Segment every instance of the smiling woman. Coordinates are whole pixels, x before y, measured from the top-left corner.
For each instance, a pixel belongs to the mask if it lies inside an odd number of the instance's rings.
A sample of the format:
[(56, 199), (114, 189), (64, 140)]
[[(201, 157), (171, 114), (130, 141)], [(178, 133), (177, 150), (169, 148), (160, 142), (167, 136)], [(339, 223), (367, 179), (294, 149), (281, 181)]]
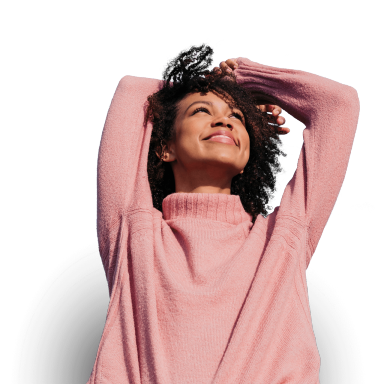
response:
[[(98, 164), (98, 198), (97, 227), (100, 253), (109, 286), (110, 299), (106, 322), (94, 366), (88, 384), (246, 384), (319, 383), (320, 359), (312, 326), (306, 282), (306, 271), (335, 203), (345, 175), (359, 116), (359, 100), (353, 88), (307, 72), (265, 66), (243, 58), (228, 60), (212, 71), (205, 70), (211, 62), (212, 49), (203, 45), (182, 53), (166, 68), (163, 81), (126, 76), (119, 83), (108, 113), (100, 145)], [(275, 185), (275, 175), (279, 168), (279, 134), (288, 133), (288, 129), (280, 127), (284, 120), (276, 103), (307, 126), (303, 133), (304, 142), (294, 176), (285, 188), (280, 206), (266, 216), (265, 206)]]
[(230, 193), (232, 178), (241, 172), (247, 164), (249, 157), (249, 136), (242, 121), (241, 112), (236, 112), (228, 106), (226, 102), (211, 92), (204, 95), (197, 93), (186, 96), (179, 104), (179, 112), (174, 122), (175, 137), (173, 141), (169, 142), (163, 153), (163, 162), (170, 162), (175, 180), (175, 192), (216, 193)]
[[(238, 195), (246, 211), (252, 215), (254, 221), (258, 214), (267, 215), (267, 204), (275, 189), (276, 179), (275, 175), (281, 170), (278, 155), (285, 155), (279, 148), (281, 142), (277, 134), (288, 132), (276, 129), (284, 120), (277, 121), (281, 108), (277, 107), (270, 109), (275, 113), (268, 115), (265, 108), (261, 107), (262, 100), (236, 83), (236, 78), (229, 66), (236, 68), (237, 64), (235, 60), (227, 60), (228, 64), (222, 63), (223, 70), (216, 68), (212, 71), (206, 71), (211, 62), (212, 49), (206, 45), (189, 49), (170, 62), (164, 73), (164, 81), (162, 89), (148, 98), (147, 120), (152, 121), (153, 125), (147, 168), (154, 206), (161, 212), (163, 199), (171, 193), (221, 193)], [(218, 133), (232, 138), (233, 141), (221, 136), (207, 138)]]

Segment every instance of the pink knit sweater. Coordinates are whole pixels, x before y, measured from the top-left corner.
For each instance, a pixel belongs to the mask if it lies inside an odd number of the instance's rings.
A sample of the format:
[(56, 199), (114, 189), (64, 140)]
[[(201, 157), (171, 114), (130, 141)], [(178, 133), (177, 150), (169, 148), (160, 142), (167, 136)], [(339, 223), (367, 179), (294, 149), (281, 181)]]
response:
[(98, 220), (97, 225), (100, 253), (109, 285), (110, 301), (105, 325), (93, 370), (87, 384), (319, 384), (320, 359), (312, 326), (306, 283), (306, 271), (337, 198), (346, 172), (359, 115), (359, 102), (355, 89), (323, 77), (301, 71), (275, 68), (239, 58), (239, 68), (235, 71), (239, 83), (246, 87), (271, 96), (273, 101), (306, 125), (303, 145), (295, 174), (286, 187), (279, 207), (267, 217), (258, 216), (254, 226), (238, 195), (194, 193), (173, 193), (163, 200), (163, 214), (153, 207), (147, 172), (147, 158), (152, 127), (143, 125), (144, 104), (148, 95), (158, 90), (159, 80), (126, 76), (120, 81), (110, 107), (102, 136), (98, 161)]

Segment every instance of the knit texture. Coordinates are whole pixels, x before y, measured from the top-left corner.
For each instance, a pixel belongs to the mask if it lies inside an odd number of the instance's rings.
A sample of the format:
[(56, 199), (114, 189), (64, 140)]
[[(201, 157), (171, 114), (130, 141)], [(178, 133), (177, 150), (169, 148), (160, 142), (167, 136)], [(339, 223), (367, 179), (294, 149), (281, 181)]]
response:
[(346, 172), (358, 120), (359, 104), (357, 93), (353, 88), (310, 73), (261, 65), (241, 57), (235, 74), (239, 83), (278, 105), (306, 125), (303, 135), (304, 140), (295, 174), (285, 189), (280, 206), (265, 218), (259, 215), (254, 224), (237, 195), (194, 193), (174, 193), (163, 199), (163, 214), (153, 207), (147, 172), (147, 161), (152, 125), (144, 126), (144, 106), (147, 96), (160, 88), (160, 80), (126, 76), (120, 81), (110, 106), (101, 140), (98, 161), (98, 206), (97, 225), (100, 253), (108, 283), (110, 299), (106, 321), (92, 372), (88, 384), (319, 384), (320, 359), (312, 326), (307, 290), (306, 271), (337, 198)]

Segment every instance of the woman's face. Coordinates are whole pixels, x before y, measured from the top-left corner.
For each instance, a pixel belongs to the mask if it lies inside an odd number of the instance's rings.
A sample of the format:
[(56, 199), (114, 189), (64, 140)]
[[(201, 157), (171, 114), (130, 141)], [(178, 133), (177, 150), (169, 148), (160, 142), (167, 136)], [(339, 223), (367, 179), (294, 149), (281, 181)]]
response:
[[(205, 96), (199, 93), (189, 94), (179, 102), (177, 116), (175, 120), (175, 137), (173, 141), (169, 142), (165, 154), (165, 160), (171, 163), (176, 185), (176, 192), (189, 192), (230, 193), (231, 180), (245, 168), (249, 158), (250, 148), (249, 137), (245, 127), (244, 117), (241, 111), (235, 108), (231, 109), (225, 101), (210, 91)], [(209, 140), (208, 137), (219, 130), (232, 135), (234, 142), (227, 138), (221, 139), (217, 136)]]

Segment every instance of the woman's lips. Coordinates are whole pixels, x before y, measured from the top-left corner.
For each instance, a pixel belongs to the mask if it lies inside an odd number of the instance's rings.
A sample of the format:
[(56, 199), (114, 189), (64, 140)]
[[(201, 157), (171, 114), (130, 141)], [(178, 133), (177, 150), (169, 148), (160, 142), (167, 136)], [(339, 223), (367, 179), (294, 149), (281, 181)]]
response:
[(213, 141), (227, 144), (232, 145), (236, 145), (235, 143), (230, 137), (222, 135), (215, 135), (210, 138), (206, 140), (209, 141)]

